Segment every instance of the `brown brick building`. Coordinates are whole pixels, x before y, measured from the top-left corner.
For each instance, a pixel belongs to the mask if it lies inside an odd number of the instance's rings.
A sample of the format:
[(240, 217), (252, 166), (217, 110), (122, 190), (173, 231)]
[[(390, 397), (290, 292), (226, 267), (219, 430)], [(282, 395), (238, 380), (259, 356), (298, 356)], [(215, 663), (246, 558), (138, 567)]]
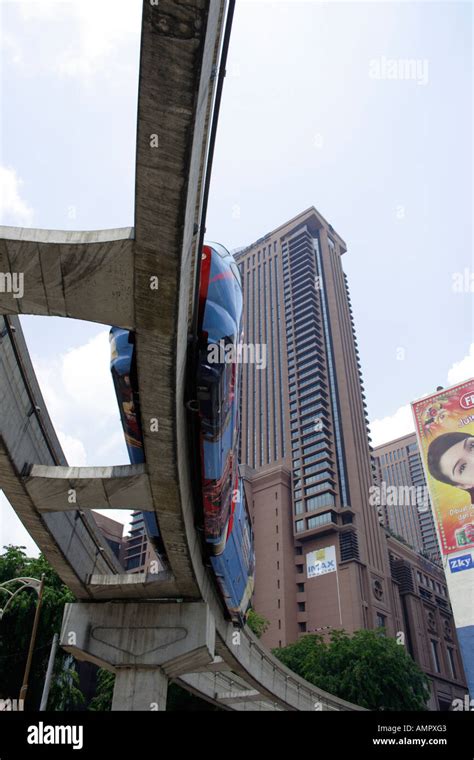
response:
[[(441, 558), (429, 496), (421, 458), (416, 438), (416, 433), (412, 433), (375, 447), (373, 453), (376, 466), (376, 480), (379, 485), (385, 484), (385, 493), (389, 487), (397, 487), (394, 500), (387, 497), (381, 499), (379, 512), (384, 524), (397, 534), (401, 536), (415, 549), (440, 564)], [(404, 492), (400, 486), (408, 486), (409, 490)], [(400, 498), (397, 498), (397, 489)]]
[[(270, 647), (286, 645), (305, 632), (343, 628), (348, 631), (383, 626), (392, 637), (405, 630), (404, 609), (387, 548), (387, 536), (379, 521), (377, 509), (369, 505), (370, 488), (374, 483), (375, 466), (368, 440), (366, 406), (348, 288), (341, 260), (347, 248), (343, 240), (313, 207), (234, 255), (244, 283), (244, 344), (266, 347), (266, 362), (246, 361), (243, 366), (241, 396), (242, 423), (241, 452), (242, 471), (253, 516), (256, 546), (256, 587), (253, 607), (271, 621), (263, 640)], [(461, 667), (454, 682), (462, 686)]]

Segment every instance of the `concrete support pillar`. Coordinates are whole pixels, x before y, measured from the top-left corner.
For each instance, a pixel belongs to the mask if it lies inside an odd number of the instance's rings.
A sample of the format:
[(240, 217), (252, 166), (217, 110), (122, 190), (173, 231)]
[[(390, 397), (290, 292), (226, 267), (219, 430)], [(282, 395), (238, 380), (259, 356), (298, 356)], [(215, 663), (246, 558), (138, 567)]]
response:
[(189, 603), (164, 603), (155, 601), (142, 603), (130, 602), (83, 602), (66, 604), (60, 642), (62, 647), (73, 654), (76, 659), (90, 661), (116, 673), (116, 680), (113, 697), (112, 710), (166, 710), (168, 679), (188, 673), (205, 669), (215, 663), (215, 621), (207, 605), (203, 602)]
[(168, 678), (160, 668), (149, 669), (139, 668), (117, 668), (113, 696), (112, 711), (165, 711), (167, 702)]

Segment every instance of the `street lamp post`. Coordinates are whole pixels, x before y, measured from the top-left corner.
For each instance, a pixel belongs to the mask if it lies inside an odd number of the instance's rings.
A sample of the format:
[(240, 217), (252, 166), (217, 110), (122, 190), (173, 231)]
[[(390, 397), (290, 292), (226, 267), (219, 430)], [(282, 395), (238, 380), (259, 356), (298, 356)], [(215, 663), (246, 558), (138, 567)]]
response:
[[(7, 608), (15, 596), (21, 591), (27, 588), (32, 588), (38, 594), (38, 598), (30, 641), (26, 665), (21, 689), (20, 690), (19, 700), (25, 700), (28, 687), (28, 682), (38, 627), (43, 597), (44, 583), (44, 575), (42, 575), (41, 580), (27, 577), (21, 577), (9, 580), (0, 585), (0, 589), (10, 595), (4, 608), (0, 610), (0, 621)], [(20, 583), (20, 587), (13, 592), (6, 586), (12, 583)]]

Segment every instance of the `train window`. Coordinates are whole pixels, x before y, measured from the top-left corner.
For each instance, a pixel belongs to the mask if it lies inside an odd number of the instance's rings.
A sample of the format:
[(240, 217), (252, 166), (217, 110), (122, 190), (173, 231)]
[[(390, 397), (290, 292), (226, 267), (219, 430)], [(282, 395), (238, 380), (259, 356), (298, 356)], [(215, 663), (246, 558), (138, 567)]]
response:
[(231, 269), (239, 283), (240, 285), (242, 282), (241, 277), (239, 269), (235, 263), (233, 262), (231, 262), (230, 267), (231, 265)]

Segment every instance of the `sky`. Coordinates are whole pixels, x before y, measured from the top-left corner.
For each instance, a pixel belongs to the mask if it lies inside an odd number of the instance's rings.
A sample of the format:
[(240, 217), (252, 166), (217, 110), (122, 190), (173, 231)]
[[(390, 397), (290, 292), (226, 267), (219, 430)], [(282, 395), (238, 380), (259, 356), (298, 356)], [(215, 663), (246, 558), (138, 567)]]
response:
[[(207, 222), (207, 236), (233, 249), (252, 242), (313, 204), (348, 244), (342, 264), (348, 276), (374, 445), (414, 430), (408, 403), (432, 391), (474, 376), (472, 188), (473, 168), (472, 134), (473, 8), (471, 2), (274, 2), (237, 0), (218, 130)], [(136, 117), (141, 10), (140, 0), (58, 0), (30, 2), (0, 0), (0, 65), (2, 130), (0, 136), (0, 224), (61, 229), (100, 229), (133, 226)], [(43, 394), (70, 465), (102, 465), (128, 462), (109, 370), (108, 326), (54, 318), (24, 317), (22, 323)], [(0, 543), (24, 543), (31, 552), (35, 546), (1, 494)]]

